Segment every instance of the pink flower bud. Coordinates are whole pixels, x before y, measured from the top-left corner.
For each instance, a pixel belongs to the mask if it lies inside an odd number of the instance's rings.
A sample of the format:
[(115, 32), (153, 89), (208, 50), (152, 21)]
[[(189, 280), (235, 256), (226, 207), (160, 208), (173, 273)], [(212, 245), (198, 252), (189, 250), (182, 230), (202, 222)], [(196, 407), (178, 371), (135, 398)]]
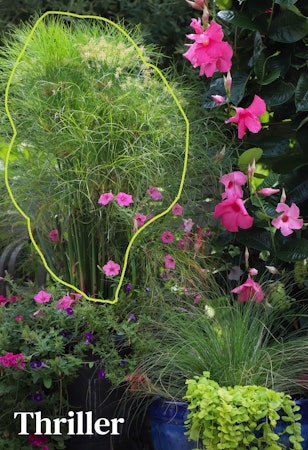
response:
[(279, 274), (279, 272), (277, 268), (273, 266), (265, 266), (266, 268), (271, 274), (275, 275)]
[(267, 188), (264, 188), (262, 189), (258, 191), (257, 190), (258, 194), (261, 194), (265, 196), (270, 196), (276, 193), (280, 192), (280, 189)]
[(230, 70), (229, 70), (226, 77), (224, 77), (224, 85), (227, 95), (229, 96), (231, 95), (232, 79), (231, 75)]
[(205, 1), (203, 0), (197, 0), (193, 1), (189, 0), (185, 0), (189, 6), (190, 5), (193, 8), (197, 10), (203, 10), (205, 6)]
[(220, 104), (226, 103), (225, 102), (225, 98), (223, 96), (219, 95), (213, 95), (211, 96), (215, 103)]
[(248, 177), (251, 178), (253, 177), (251, 176), (253, 176), (256, 169), (255, 159), (253, 159), (253, 161), (251, 165), (249, 163), (248, 168)]
[(252, 276), (256, 276), (258, 274), (258, 270), (254, 268), (250, 268), (248, 271), (249, 275)]
[(286, 196), (285, 189), (283, 188), (281, 197), (280, 202), (281, 203), (285, 203), (286, 201)]

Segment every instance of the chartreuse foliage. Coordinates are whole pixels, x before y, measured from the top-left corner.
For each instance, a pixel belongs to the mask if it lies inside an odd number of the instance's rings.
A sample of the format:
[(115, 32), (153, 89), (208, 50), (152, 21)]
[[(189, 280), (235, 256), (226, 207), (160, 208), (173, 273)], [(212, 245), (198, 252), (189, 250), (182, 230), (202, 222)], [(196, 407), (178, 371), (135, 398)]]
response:
[(184, 398), (188, 403), (189, 412), (187, 422), (189, 430), (188, 435), (191, 440), (202, 442), (205, 449), (212, 450), (221, 449), (256, 450), (262, 448), (267, 448), (273, 450), (281, 450), (282, 446), (279, 442), (279, 434), (274, 429), (280, 417), (278, 411), (282, 414), (291, 445), (294, 450), (303, 449), (300, 443), (302, 440), (300, 423), (296, 423), (302, 416), (296, 412), (300, 409), (288, 395), (274, 391), (262, 386), (253, 385), (228, 387), (221, 386), (216, 382), (210, 379), (210, 372), (204, 372), (202, 376), (197, 376), (193, 379), (186, 380), (187, 390)]

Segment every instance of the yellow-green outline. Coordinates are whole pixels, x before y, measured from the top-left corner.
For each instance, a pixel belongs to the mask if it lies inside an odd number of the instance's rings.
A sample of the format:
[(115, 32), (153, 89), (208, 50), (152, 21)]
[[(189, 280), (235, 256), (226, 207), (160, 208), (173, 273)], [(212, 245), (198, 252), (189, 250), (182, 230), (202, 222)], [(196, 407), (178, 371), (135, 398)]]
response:
[[(15, 207), (26, 220), (29, 237), (35, 249), (39, 255), (48, 273), (59, 283), (83, 295), (84, 298), (90, 301), (113, 304), (117, 302), (119, 298), (119, 293), (123, 283), (128, 261), (130, 251), (134, 242), (140, 233), (153, 222), (167, 214), (179, 200), (181, 196), (187, 170), (189, 146), (189, 121), (177, 97), (159, 68), (152, 64), (146, 61), (136, 43), (128, 33), (118, 24), (106, 18), (93, 15), (81, 15), (74, 13), (59, 11), (47, 11), (38, 18), (29, 34), (23, 47), (15, 62), (5, 89), (5, 109), (13, 131), (13, 136), (9, 145), (8, 151), (6, 156), (4, 174), (6, 187), (11, 200)], [(10, 153), (17, 135), (17, 131), (8, 107), (9, 93), (9, 89), (18, 64), (23, 56), (30, 41), (36, 29), (40, 23), (47, 15), (57, 15), (68, 16), (83, 19), (92, 19), (101, 20), (115, 27), (129, 40), (136, 50), (139, 56), (145, 65), (155, 70), (161, 78), (167, 89), (173, 98), (183, 117), (186, 125), (185, 150), (182, 174), (178, 191), (174, 201), (165, 210), (153, 217), (137, 230), (131, 239), (125, 252), (123, 264), (118, 285), (115, 294), (114, 300), (92, 298), (76, 287), (60, 279), (52, 270), (48, 265), (44, 256), (34, 239), (31, 228), (31, 220), (18, 204), (14, 197), (9, 184), (8, 174)]]

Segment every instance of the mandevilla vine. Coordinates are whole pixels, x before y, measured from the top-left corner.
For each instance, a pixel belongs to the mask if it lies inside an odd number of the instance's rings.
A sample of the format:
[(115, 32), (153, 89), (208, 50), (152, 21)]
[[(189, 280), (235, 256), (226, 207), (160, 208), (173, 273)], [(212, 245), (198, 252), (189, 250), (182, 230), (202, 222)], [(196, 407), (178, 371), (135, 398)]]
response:
[[(200, 75), (204, 80), (207, 91), (203, 104), (203, 108), (210, 108), (217, 119), (224, 122), (230, 132), (229, 124), (237, 124), (237, 136), (241, 141), (239, 147), (240, 156), (236, 158), (228, 152), (237, 169), (221, 177), (220, 181), (225, 187), (221, 202), (215, 206), (214, 217), (220, 219), (224, 229), (230, 233), (228, 238), (225, 231), (216, 239), (216, 244), (245, 246), (263, 253), (261, 259), (278, 273), (277, 263), (291, 263), (304, 260), (308, 255), (308, 242), (305, 238), (304, 219), (298, 205), (308, 199), (307, 183), (296, 186), (294, 180), (296, 172), (288, 175), (282, 174), (281, 165), (275, 174), (278, 160), (282, 161), (290, 152), (294, 154), (291, 169), (299, 160), (297, 155), (301, 137), (306, 127), (303, 112), (308, 109), (304, 86), (308, 87), (307, 73), (303, 61), (307, 31), (307, 19), (304, 15), (307, 11), (301, 0), (286, 2), (278, 0), (259, 3), (252, 0), (233, 1), (215, 0), (186, 1), (189, 5), (202, 13), (202, 18), (193, 18), (190, 25), (195, 30), (195, 34), (188, 34), (187, 38), (194, 41), (183, 55), (195, 68), (200, 67)], [(246, 301), (253, 297), (256, 302), (265, 298), (261, 286), (251, 278), (258, 274), (249, 269), (245, 258), (248, 277), (244, 283), (231, 291), (238, 295), (239, 301)], [(277, 133), (277, 127), (279, 123), (284, 127)], [(226, 142), (222, 156), (228, 151)], [(301, 134), (294, 135), (295, 126)], [(287, 48), (289, 53), (286, 61)], [(270, 160), (270, 145), (272, 152)]]

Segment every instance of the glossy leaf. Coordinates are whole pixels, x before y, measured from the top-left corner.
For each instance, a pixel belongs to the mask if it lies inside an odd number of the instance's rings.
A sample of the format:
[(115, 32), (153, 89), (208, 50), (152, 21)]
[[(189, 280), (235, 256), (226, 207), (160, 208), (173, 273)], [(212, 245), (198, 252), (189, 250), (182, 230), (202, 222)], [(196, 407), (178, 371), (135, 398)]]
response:
[(281, 127), (276, 133), (271, 129), (262, 131), (255, 135), (250, 135), (248, 141), (249, 145), (263, 148), (263, 159), (280, 157), (288, 153), (289, 149), (289, 139), (288, 135), (281, 133), (282, 129)]
[(275, 0), (275, 3), (285, 7), (289, 7), (293, 5), (298, 1), (296, 0)]
[(276, 256), (280, 259), (287, 262), (292, 262), (299, 261), (303, 260), (308, 257), (308, 239), (299, 239), (294, 237), (294, 238), (286, 240), (278, 251), (277, 250)]
[(261, 96), (269, 107), (273, 106), (277, 106), (282, 104), (288, 101), (293, 96), (295, 89), (294, 85), (292, 83), (286, 82), (280, 79), (273, 83), (269, 86), (262, 88)]
[(238, 165), (240, 170), (246, 172), (248, 167), (248, 165), (253, 163), (253, 159), (256, 162), (262, 157), (263, 151), (261, 148), (254, 147), (247, 150), (241, 154), (238, 160)]
[(302, 73), (298, 81), (295, 91), (295, 103), (297, 112), (302, 111), (308, 111), (308, 74), (306, 73)]
[(303, 202), (308, 199), (308, 180), (305, 180), (290, 191), (288, 193), (288, 201), (290, 202), (299, 203), (299, 204)]
[(269, 36), (272, 40), (279, 42), (286, 43), (293, 43), (298, 41), (302, 39), (307, 35), (308, 19), (301, 14), (297, 14), (289, 10), (282, 10), (279, 14), (273, 21), (270, 29)]
[(219, 18), (225, 22), (228, 22), (243, 28), (255, 31), (258, 29), (257, 25), (246, 15), (244, 13), (240, 13), (236, 11), (226, 10), (224, 11), (219, 11), (217, 15), (218, 15)]
[(272, 245), (271, 242), (270, 233), (265, 230), (260, 231), (259, 229), (254, 227), (248, 230), (239, 230), (236, 236), (238, 242), (249, 247), (259, 251), (266, 250), (270, 250)]

